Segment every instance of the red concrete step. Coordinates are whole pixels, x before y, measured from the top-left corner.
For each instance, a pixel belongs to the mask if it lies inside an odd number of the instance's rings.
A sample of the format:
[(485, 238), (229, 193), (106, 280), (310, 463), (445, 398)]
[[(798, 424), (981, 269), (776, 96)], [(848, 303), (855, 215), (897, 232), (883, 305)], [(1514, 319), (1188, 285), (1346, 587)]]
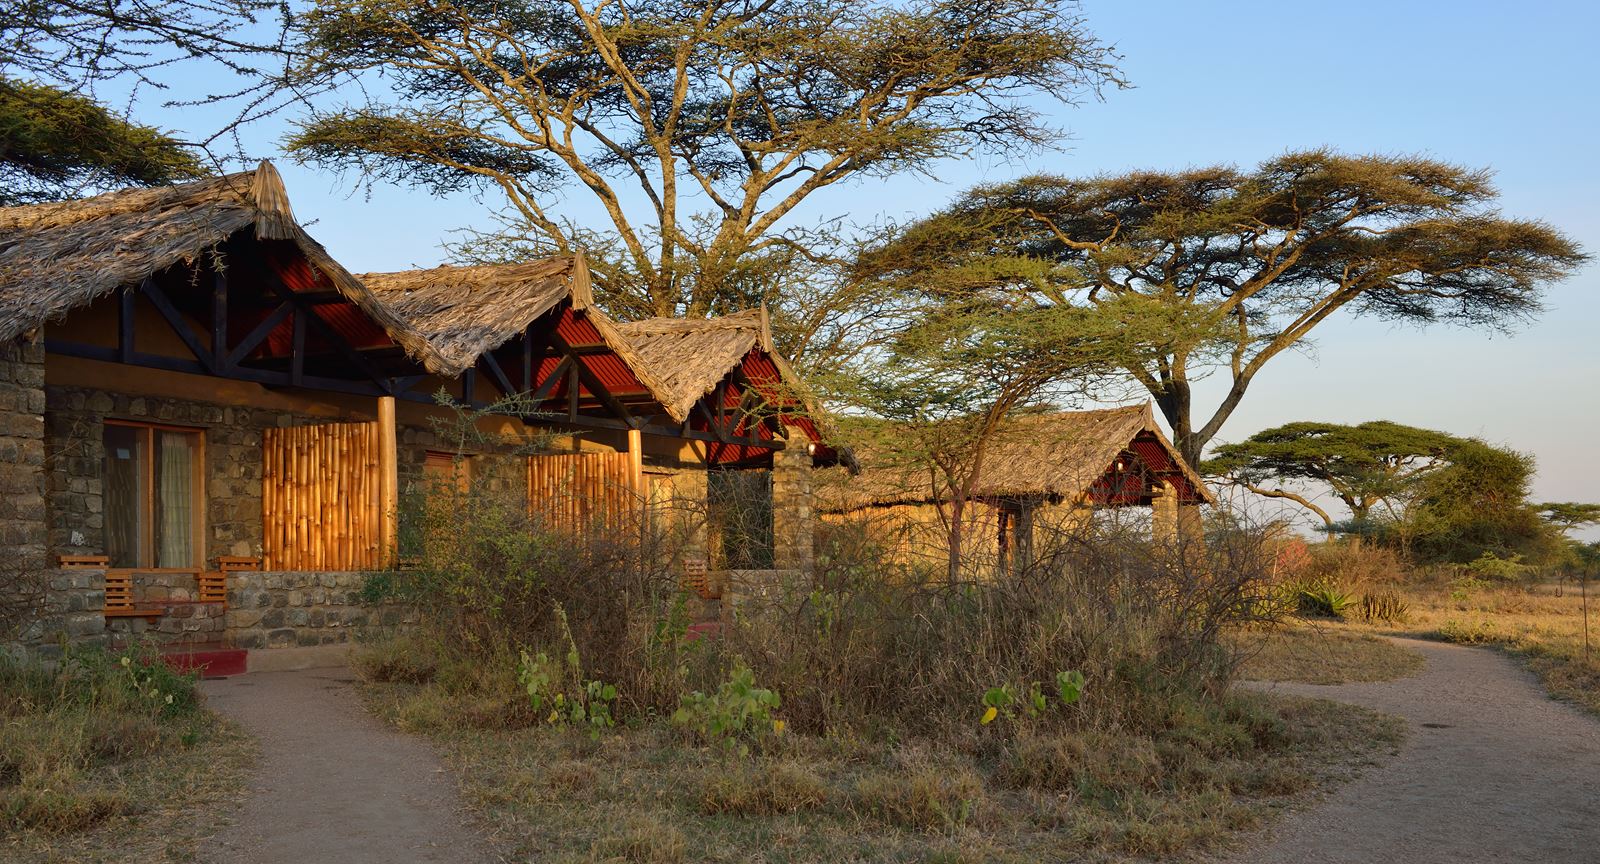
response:
[(231, 648), (219, 643), (201, 643), (170, 646), (162, 650), (161, 656), (164, 663), (176, 671), (183, 672), (197, 671), (202, 678), (221, 678), (245, 673), (248, 650)]

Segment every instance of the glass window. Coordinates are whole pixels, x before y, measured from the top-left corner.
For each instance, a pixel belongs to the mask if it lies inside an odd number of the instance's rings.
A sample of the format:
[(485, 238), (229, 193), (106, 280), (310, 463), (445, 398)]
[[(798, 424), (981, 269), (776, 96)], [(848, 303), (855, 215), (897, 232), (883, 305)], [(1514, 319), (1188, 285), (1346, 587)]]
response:
[(105, 458), (104, 485), (105, 550), (112, 567), (194, 568), (199, 564), (200, 510), (200, 435), (197, 431), (108, 422), (104, 432)]

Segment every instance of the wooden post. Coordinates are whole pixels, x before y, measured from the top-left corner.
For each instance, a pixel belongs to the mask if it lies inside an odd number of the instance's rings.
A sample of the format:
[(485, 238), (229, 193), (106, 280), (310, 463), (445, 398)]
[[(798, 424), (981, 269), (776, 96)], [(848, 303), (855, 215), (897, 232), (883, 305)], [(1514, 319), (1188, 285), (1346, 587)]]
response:
[(635, 494), (643, 497), (642, 446), (642, 432), (636, 428), (630, 428), (627, 432), (627, 444), (629, 459), (629, 479), (630, 487)]
[(212, 316), (212, 332), (211, 332), (213, 368), (224, 372), (227, 368), (227, 359), (229, 355), (227, 344), (228, 338), (228, 285), (224, 272), (218, 268), (213, 275)]
[(379, 564), (383, 567), (394, 566), (398, 551), (398, 464), (395, 401), (393, 396), (378, 397), (378, 485), (380, 517), (379, 534)]

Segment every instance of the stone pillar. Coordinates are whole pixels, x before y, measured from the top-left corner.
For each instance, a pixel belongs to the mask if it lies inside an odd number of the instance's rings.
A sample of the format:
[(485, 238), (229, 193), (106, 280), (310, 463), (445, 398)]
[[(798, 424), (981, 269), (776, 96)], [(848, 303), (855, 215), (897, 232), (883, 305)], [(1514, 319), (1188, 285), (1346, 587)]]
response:
[(47, 578), (48, 530), (43, 485), (45, 455), (44, 440), (44, 351), (41, 341), (18, 338), (0, 346), (0, 545), (6, 553), (0, 564), (0, 629), (0, 639), (12, 639), (11, 625), (35, 624), (47, 603), (45, 595), (51, 587)]
[(814, 527), (812, 461), (809, 438), (796, 429), (789, 436), (785, 450), (775, 451), (772, 481), (774, 543), (774, 569), (796, 571), (806, 576), (811, 574), (814, 561)]
[(1151, 504), (1152, 509), (1151, 528), (1153, 541), (1159, 546), (1176, 546), (1179, 538), (1179, 510), (1177, 489), (1168, 481), (1162, 480), (1161, 491), (1153, 497)]
[(812, 459), (809, 438), (796, 430), (788, 439), (786, 449), (775, 453), (772, 482), (774, 537), (774, 569), (796, 571), (809, 576), (814, 564), (814, 527)]

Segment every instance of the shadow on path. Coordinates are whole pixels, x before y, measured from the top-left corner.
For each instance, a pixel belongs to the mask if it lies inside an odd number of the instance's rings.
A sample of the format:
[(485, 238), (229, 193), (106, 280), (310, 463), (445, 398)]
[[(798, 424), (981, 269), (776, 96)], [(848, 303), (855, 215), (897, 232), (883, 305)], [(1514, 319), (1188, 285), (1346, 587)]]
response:
[(1235, 864), (1484, 864), (1497, 861), (1536, 864), (1593, 864), (1600, 861), (1600, 722), (1568, 705), (1551, 700), (1529, 673), (1496, 651), (1408, 639), (1393, 640), (1424, 655), (1428, 662), (1420, 674), (1393, 682), (1332, 685), (1265, 683), (1250, 685), (1265, 691), (1317, 697), (1352, 703), (1406, 718), (1411, 733), (1398, 756), (1284, 820), (1258, 849), (1227, 859)]
[(237, 819), (202, 846), (198, 860), (209, 863), (240, 862), (259, 864), (454, 862), (487, 861), (463, 821), (453, 782), (434, 751), (424, 742), (385, 727), (366, 712), (353, 688), (354, 675), (346, 669), (318, 669), (289, 672), (265, 672), (202, 683), (209, 705), (240, 723), (260, 741), (261, 762)]

